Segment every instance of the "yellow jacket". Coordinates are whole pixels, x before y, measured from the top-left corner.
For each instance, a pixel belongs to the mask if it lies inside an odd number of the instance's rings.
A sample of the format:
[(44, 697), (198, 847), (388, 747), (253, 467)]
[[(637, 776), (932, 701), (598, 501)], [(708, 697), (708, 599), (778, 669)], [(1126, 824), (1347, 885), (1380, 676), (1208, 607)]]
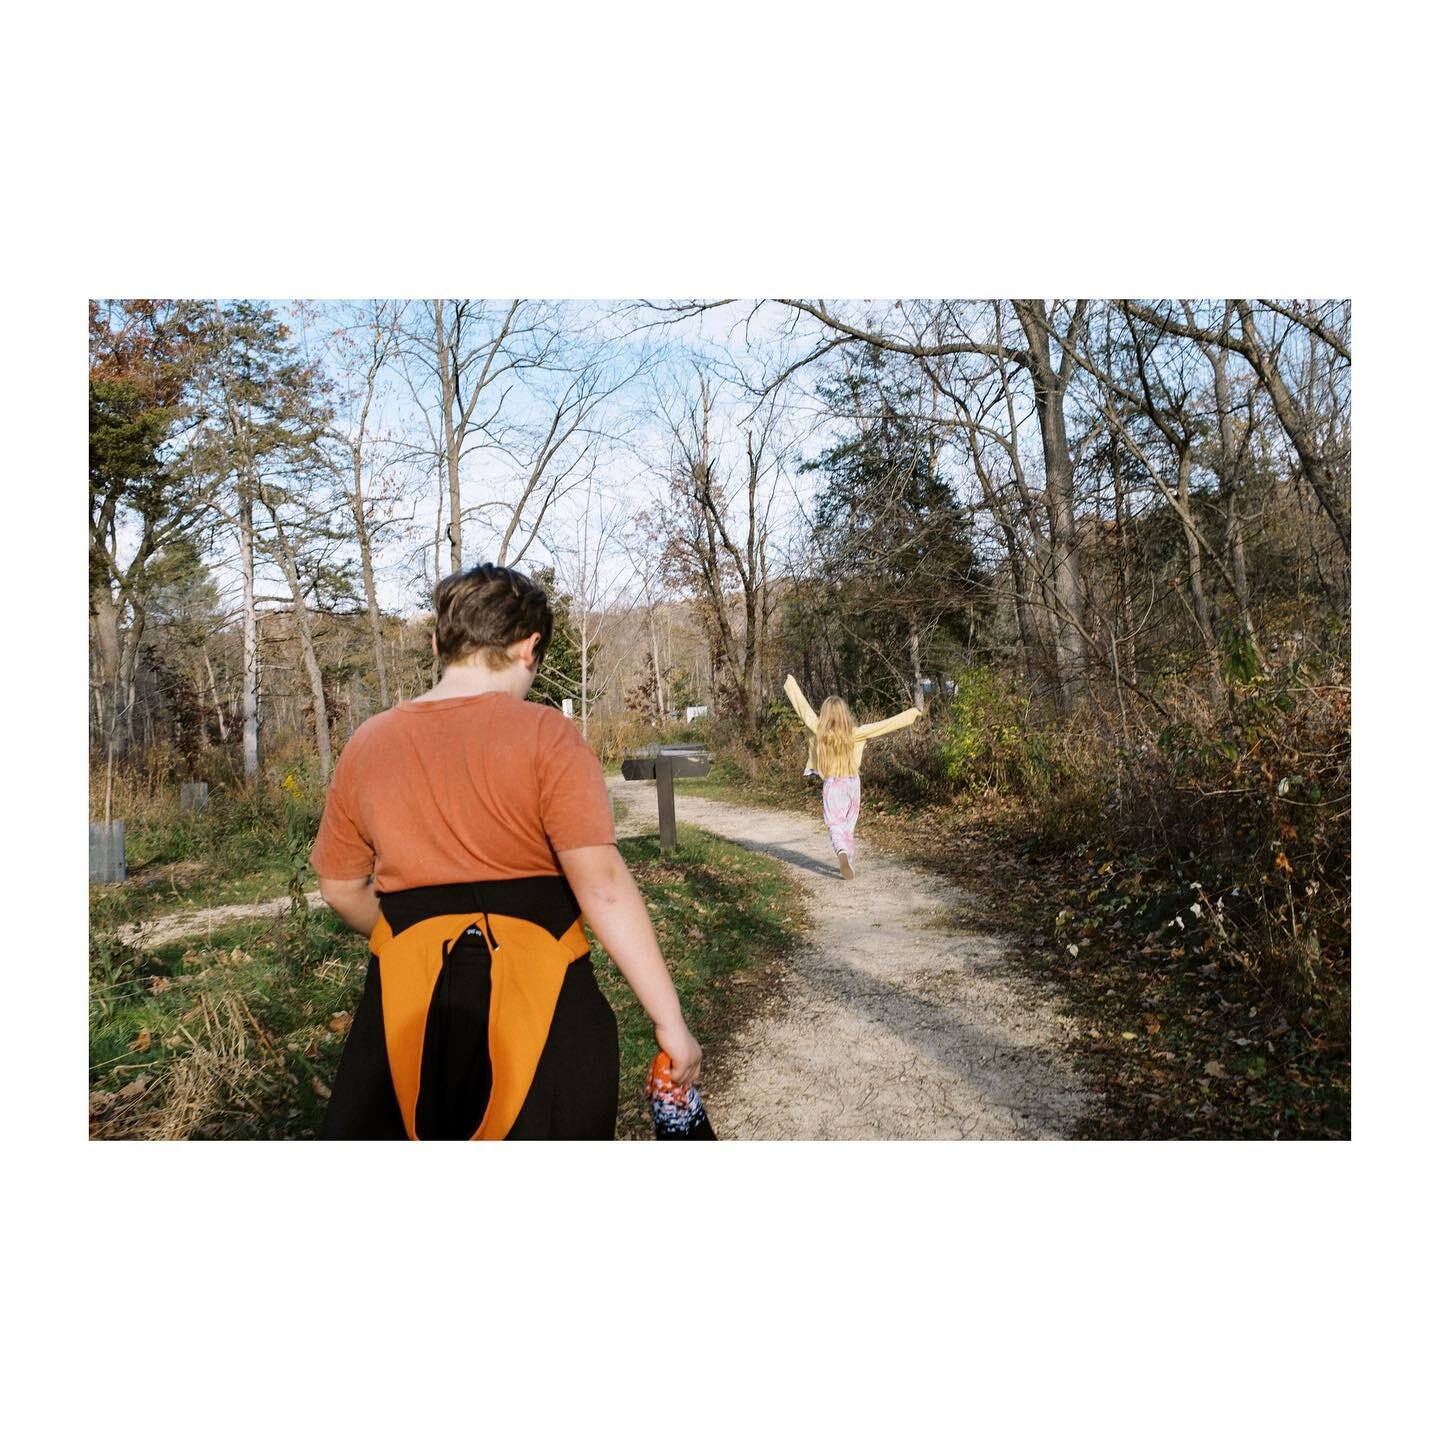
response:
[[(921, 713), (918, 708), (912, 708), (883, 720), (856, 726), (852, 758), (853, 768), (847, 773), (858, 776), (865, 744), (868, 740), (905, 728), (914, 723)], [(787, 675), (784, 691), (808, 732), (805, 774), (819, 774), (817, 746), (817, 717), (793, 676)]]

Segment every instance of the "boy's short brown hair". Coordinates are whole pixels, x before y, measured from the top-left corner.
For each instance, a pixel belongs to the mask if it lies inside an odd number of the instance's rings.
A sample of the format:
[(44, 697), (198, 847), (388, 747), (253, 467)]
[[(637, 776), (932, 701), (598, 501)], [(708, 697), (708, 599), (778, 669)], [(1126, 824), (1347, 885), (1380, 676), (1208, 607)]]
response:
[(478, 652), (491, 670), (503, 670), (514, 661), (506, 652), (508, 646), (537, 632), (540, 638), (536, 651), (537, 665), (542, 660), (552, 637), (554, 618), (545, 590), (538, 582), (516, 570), (489, 562), (443, 577), (434, 591), (436, 649), (440, 663), (445, 667)]

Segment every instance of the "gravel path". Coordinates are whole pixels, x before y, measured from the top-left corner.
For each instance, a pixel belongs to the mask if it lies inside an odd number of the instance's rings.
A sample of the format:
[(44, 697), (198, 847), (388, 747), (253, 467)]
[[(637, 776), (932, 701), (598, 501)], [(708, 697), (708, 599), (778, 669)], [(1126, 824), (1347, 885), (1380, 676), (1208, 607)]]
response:
[[(1045, 1139), (1067, 1135), (1090, 1101), (1063, 1054), (1063, 1022), (1043, 996), (1007, 963), (1004, 937), (966, 926), (967, 896), (954, 886), (865, 847), (865, 828), (878, 822), (862, 812), (853, 882), (841, 879), (816, 800), (814, 817), (685, 795), (683, 784), (676, 795), (677, 818), (784, 861), (808, 897), (811, 921), (806, 943), (792, 956), (779, 988), (739, 1033), (710, 1087), (701, 1080), (707, 1107), (723, 1139)], [(654, 833), (658, 825), (654, 784), (610, 780), (621, 803), (620, 833)]]
[[(289, 909), (290, 901), (288, 895), (253, 903), (239, 903), (194, 910), (178, 910), (144, 921), (119, 927), (117, 934), (123, 942), (141, 949), (154, 949), (178, 939), (222, 929), (244, 920), (282, 915)], [(311, 908), (322, 904), (319, 889), (305, 895)]]

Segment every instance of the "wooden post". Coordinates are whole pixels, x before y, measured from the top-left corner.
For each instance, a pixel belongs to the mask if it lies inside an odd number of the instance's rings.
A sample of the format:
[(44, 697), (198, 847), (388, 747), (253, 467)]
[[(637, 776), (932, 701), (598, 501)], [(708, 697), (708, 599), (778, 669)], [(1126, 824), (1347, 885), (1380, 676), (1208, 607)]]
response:
[(658, 758), (655, 766), (659, 819), (659, 842), (661, 850), (676, 848), (677, 840), (673, 783), (673, 762), (668, 758)]

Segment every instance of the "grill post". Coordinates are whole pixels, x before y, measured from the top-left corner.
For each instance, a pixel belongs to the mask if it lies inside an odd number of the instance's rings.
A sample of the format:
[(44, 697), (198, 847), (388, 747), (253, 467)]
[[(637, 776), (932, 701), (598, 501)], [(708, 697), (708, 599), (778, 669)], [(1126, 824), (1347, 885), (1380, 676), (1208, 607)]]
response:
[(659, 821), (659, 842), (661, 850), (676, 849), (677, 839), (673, 782), (673, 763), (667, 758), (658, 758), (655, 765)]

